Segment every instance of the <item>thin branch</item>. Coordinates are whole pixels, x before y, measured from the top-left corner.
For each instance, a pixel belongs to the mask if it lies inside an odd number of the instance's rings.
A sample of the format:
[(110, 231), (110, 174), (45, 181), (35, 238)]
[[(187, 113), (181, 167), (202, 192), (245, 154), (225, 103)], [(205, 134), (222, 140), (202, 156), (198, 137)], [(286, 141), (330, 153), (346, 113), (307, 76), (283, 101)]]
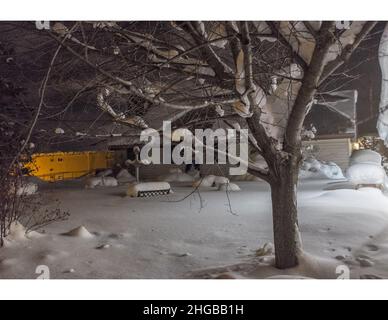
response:
[(307, 62), (297, 53), (285, 37), (283, 36), (275, 22), (269, 22), (268, 20), (267, 24), (270, 28), (273, 33), (278, 39), (281, 43), (290, 49), (293, 53), (294, 58), (299, 65), (306, 71), (308, 68)]
[(335, 59), (335, 60), (331, 62), (326, 66), (319, 82), (319, 86), (339, 68), (350, 59), (354, 51), (358, 48), (361, 43), (372, 30), (376, 26), (377, 22), (366, 22), (362, 29), (352, 44), (350, 44), (344, 48), (342, 54)]
[[(179, 105), (162, 101), (149, 96), (141, 92), (135, 87), (131, 81), (125, 80), (117, 76), (116, 76), (94, 64), (75, 51), (69, 45), (63, 44), (64, 47), (71, 53), (80, 60), (111, 80), (121, 85), (129, 90), (125, 92), (126, 94), (130, 93), (147, 101), (155, 105), (168, 108), (179, 110), (198, 110), (206, 108), (220, 104), (232, 104), (240, 100), (237, 97), (228, 99), (224, 101), (219, 101), (215, 102), (211, 101), (195, 105)], [(60, 40), (56, 36), (51, 33), (49, 33), (52, 38), (59, 42)]]

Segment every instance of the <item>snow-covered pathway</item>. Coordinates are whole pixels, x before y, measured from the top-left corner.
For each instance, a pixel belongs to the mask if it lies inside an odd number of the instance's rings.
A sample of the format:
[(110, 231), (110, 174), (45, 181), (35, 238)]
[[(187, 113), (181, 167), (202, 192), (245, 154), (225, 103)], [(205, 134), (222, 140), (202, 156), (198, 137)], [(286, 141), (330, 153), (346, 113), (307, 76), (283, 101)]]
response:
[[(329, 190), (337, 188), (330, 181), (304, 180), (299, 191), (300, 225), (305, 251), (314, 256), (326, 259), (323, 264), (309, 255), (300, 268), (285, 273), (268, 266), (272, 256), (258, 257), (255, 252), (266, 243), (272, 242), (272, 221), (269, 188), (264, 183), (250, 182), (238, 182), (243, 191), (229, 194), (232, 211), (231, 213), (227, 193), (210, 190), (201, 190), (201, 196), (195, 194), (184, 201), (179, 201), (192, 191), (189, 187), (174, 186), (175, 193), (171, 196), (148, 199), (132, 199), (124, 196), (127, 187), (83, 189), (80, 183), (68, 183), (41, 191), (52, 204), (56, 198), (61, 200), (62, 208), (71, 212), (70, 220), (46, 227), (44, 236), (28, 240), (17, 240), (0, 250), (0, 278), (36, 278), (36, 266), (48, 265), (52, 279), (61, 278), (136, 278), (237, 277), (251, 277), (258, 278), (289, 274), (313, 277), (336, 278), (336, 264), (346, 264), (352, 268), (351, 276), (355, 278), (376, 276), (388, 278), (388, 199), (377, 190), (369, 189), (359, 190)], [(93, 236), (85, 236), (85, 230), (79, 230), (69, 237), (62, 234), (83, 225)]]

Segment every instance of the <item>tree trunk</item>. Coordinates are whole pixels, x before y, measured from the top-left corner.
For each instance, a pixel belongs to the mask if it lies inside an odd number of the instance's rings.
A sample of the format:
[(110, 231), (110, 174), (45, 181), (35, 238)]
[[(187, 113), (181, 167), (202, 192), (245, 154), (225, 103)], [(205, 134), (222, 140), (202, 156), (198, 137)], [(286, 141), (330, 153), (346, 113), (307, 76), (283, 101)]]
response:
[(271, 183), (274, 231), (274, 239), (276, 258), (276, 267), (280, 269), (285, 269), (294, 267), (298, 265), (299, 236), (297, 214), (297, 193), (298, 167), (294, 161), (288, 160), (278, 166), (278, 177)]

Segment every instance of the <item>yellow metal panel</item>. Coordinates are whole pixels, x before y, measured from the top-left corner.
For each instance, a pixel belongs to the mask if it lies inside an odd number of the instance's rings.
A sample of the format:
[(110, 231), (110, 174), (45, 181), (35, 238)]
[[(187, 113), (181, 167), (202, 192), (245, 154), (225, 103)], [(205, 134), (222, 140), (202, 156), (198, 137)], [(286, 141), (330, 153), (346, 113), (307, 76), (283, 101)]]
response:
[(74, 179), (93, 173), (97, 170), (106, 169), (112, 167), (115, 161), (115, 152), (66, 152), (68, 153), (58, 152), (59, 153), (36, 154), (32, 156), (32, 161), (24, 167), (29, 170), (29, 175), (37, 177), (45, 181), (53, 182), (63, 180)]

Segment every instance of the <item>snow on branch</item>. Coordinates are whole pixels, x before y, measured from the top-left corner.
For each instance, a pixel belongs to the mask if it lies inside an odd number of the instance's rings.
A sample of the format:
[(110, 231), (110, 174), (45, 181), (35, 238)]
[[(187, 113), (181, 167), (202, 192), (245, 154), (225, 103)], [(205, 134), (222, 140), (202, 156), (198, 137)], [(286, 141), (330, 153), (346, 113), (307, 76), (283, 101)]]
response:
[(138, 116), (128, 116), (128, 117), (123, 113), (118, 114), (114, 110), (105, 99), (111, 94), (111, 90), (107, 88), (104, 88), (98, 93), (97, 98), (97, 104), (101, 110), (102, 110), (110, 115), (116, 122), (135, 127), (142, 129), (146, 129), (149, 128), (148, 126), (142, 118)]
[[(132, 94), (146, 101), (159, 106), (173, 109), (178, 110), (184, 110), (191, 111), (198, 110), (210, 107), (214, 107), (220, 104), (229, 105), (239, 101), (238, 97), (228, 97), (227, 99), (219, 101), (206, 101), (202, 103), (196, 104), (177, 104), (164, 101), (161, 97), (155, 97), (144, 92), (136, 86), (133, 82), (126, 80), (103, 69), (98, 65), (93, 63), (84, 57), (69, 46), (63, 42), (62, 46), (71, 53), (77, 58), (82, 61), (89, 66), (97, 71), (102, 75), (106, 77), (117, 84), (125, 88), (119, 91), (125, 94)], [(61, 43), (60, 39), (59, 39), (54, 35), (50, 32), (51, 37), (55, 39), (57, 42)], [(116, 91), (119, 89), (115, 89)]]
[(335, 71), (348, 61), (353, 53), (376, 25), (376, 22), (354, 22), (351, 26), (349, 30), (345, 31), (335, 43), (331, 46), (329, 54), (326, 59), (325, 68), (320, 80), (319, 85), (326, 81)]

